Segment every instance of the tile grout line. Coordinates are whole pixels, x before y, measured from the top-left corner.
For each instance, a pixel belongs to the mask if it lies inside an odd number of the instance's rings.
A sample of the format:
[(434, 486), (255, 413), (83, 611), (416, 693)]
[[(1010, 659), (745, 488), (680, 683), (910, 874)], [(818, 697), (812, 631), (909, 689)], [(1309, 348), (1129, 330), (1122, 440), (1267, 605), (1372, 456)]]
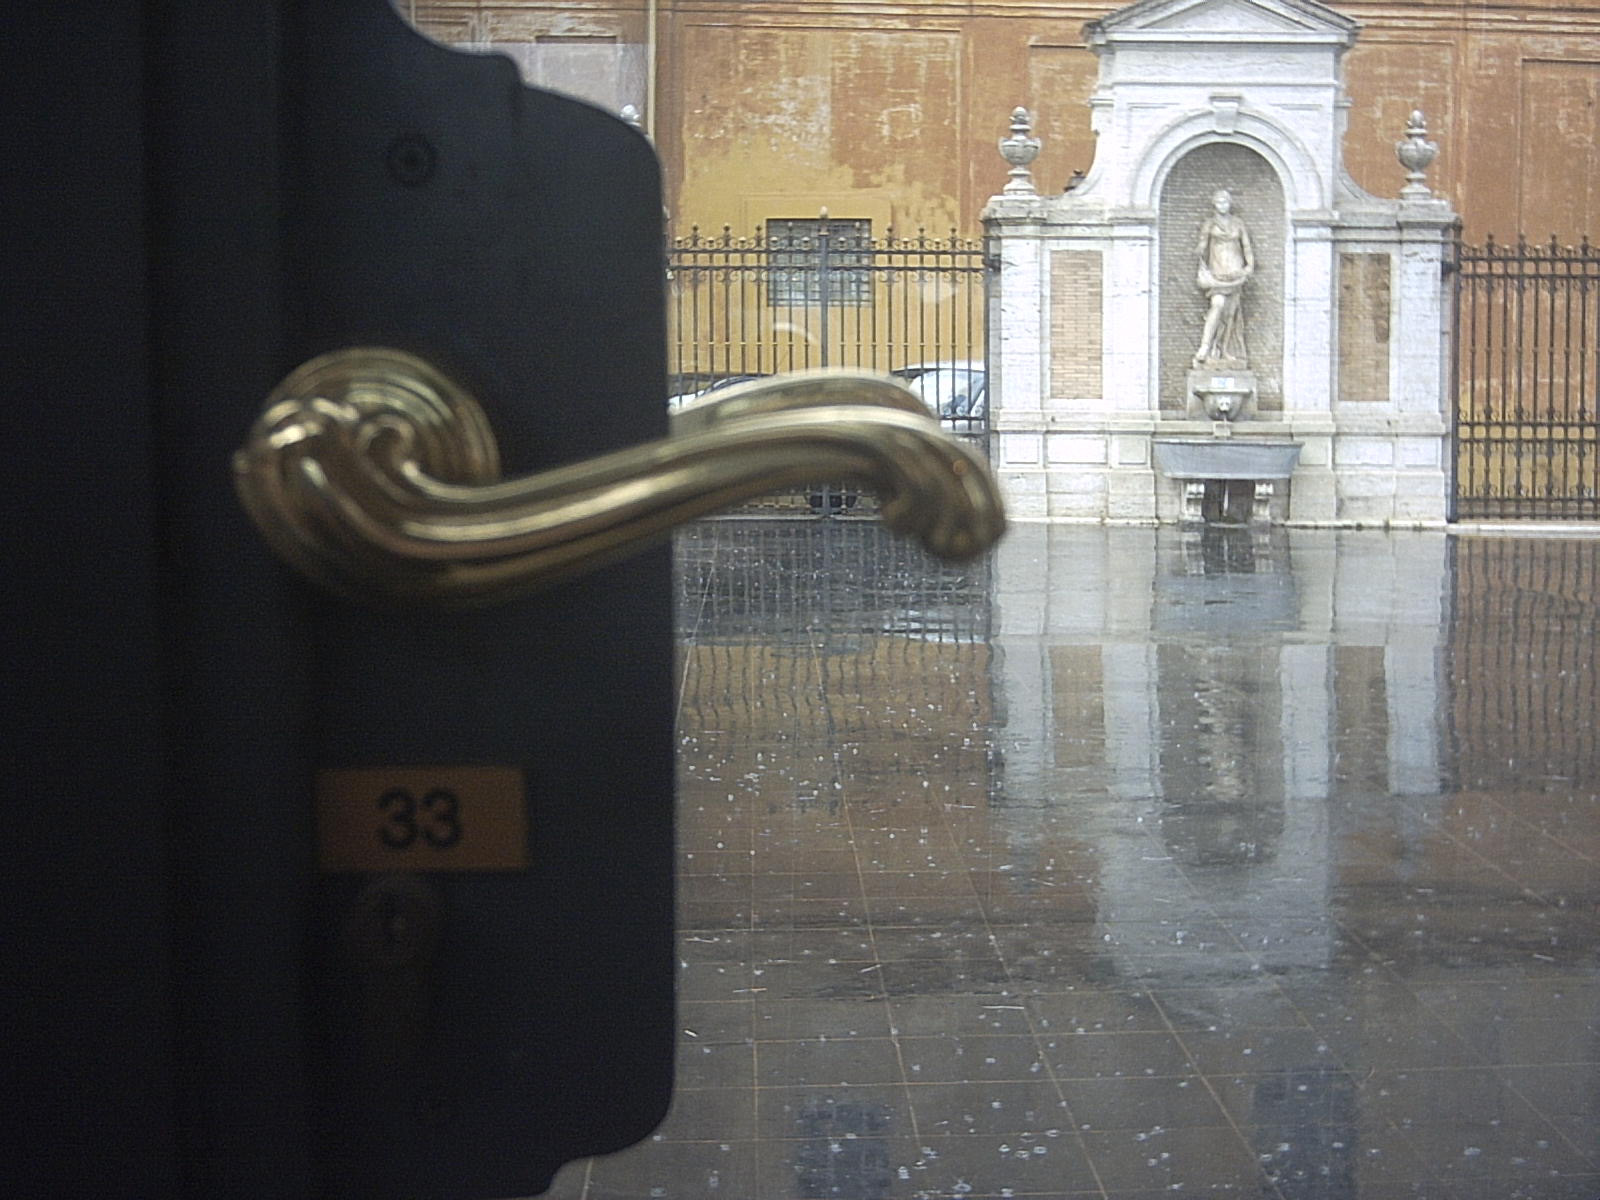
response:
[(1155, 990), (1146, 987), (1149, 997), (1167, 1030), (1173, 1037), (1189, 1063), (1194, 1076), (1206, 1091), (1241, 1144), (1246, 1154), (1256, 1166), (1265, 1184), (1272, 1189), (1272, 1194), (1283, 1200), (1283, 1194), (1276, 1181), (1260, 1164), (1258, 1153), (1240, 1125), (1211, 1082), (1211, 1077), (1201, 1070), (1198, 1060), (1184, 1039), (1182, 1031), (1173, 1023)]
[[(1520, 1064), (1490, 1061), (1486, 1058), (1482, 1066), (1454, 1068), (1413, 1068), (1438, 1070), (1453, 1069), (1482, 1071), (1487, 1070), (1544, 1121), (1561, 1141), (1582, 1160), (1588, 1162), (1600, 1172), (1600, 1154), (1591, 1154), (1570, 1137), (1563, 1126), (1537, 1102), (1512, 1080), (1501, 1074), (1502, 1070), (1519, 1066), (1560, 1066), (1564, 1065), (1583, 1066), (1591, 1064), (1573, 1063)], [(1458, 1032), (1454, 1023), (1432, 1003), (1413, 991), (1418, 1004), (1436, 1018), (1457, 1037), (1471, 1045), (1464, 1034)]]
[(830, 754), (855, 871), (856, 883), (861, 902), (863, 918), (888, 1028), (888, 1036), (894, 1051), (900, 1077), (900, 1090), (903, 1095), (912, 1138), (920, 1147), (922, 1139), (914, 1106), (910, 1103), (909, 1082), (903, 1050), (883, 974), (883, 958), (877, 942), (876, 925), (868, 899), (849, 791), (845, 786), (846, 772), (835, 714), (829, 699), (825, 667), (816, 654), (815, 636), (812, 643), (813, 657), (818, 674), (818, 693), (825, 717)]
[(1459, 850), (1469, 855), (1484, 867), (1505, 879), (1524, 896), (1546, 907), (1560, 909), (1560, 905), (1553, 902), (1545, 894), (1529, 886), (1480, 852), (1470, 843), (1448, 829), (1443, 821), (1423, 813), (1422, 819), (1427, 826)]
[[(1427, 824), (1449, 843), (1505, 879), (1525, 896), (1544, 908), (1560, 912), (1564, 907), (1526, 885), (1435, 820), (1428, 820)], [(1600, 1156), (1591, 1156), (1573, 1141), (1559, 1123), (1528, 1097), (1512, 1082), (1499, 1076), (1499, 1068), (1512, 1065), (1485, 1060), (1481, 1066), (1454, 1068), (1459, 1069), (1485, 1069), (1495, 1072), (1498, 1079), (1541, 1117), (1559, 1139), (1582, 1159), (1591, 1162), (1600, 1170)], [(1398, 986), (1407, 986), (1402, 978), (1393, 972), (1361, 935), (1359, 930), (1342, 920), (1334, 918), (1339, 927), (1382, 967)], [(1408, 987), (1417, 1003), (1468, 1047), (1472, 1045), (1438, 1009)], [(1495, 806), (1532, 830), (1537, 835), (1552, 841), (1588, 862), (1588, 857), (1570, 849), (1543, 831), (1516, 818), (1514, 811), (1499, 802), (1491, 801)], [(1409, 1135), (1391, 1120), (1387, 1123), (1409, 1143)], [(1414, 1067), (1410, 1070), (1440, 1070), (1449, 1068)]]
[[(1260, 1163), (1259, 1154), (1205, 1072), (1201, 1070), (1198, 1058), (1192, 1051), (1180, 1030), (1172, 1020), (1155, 989), (1150, 987), (1147, 978), (1141, 977), (1140, 982), (1167, 1031), (1173, 1038), (1189, 1064), (1194, 1077), (1198, 1079), (1227, 1122), (1251, 1162), (1255, 1165), (1260, 1177), (1275, 1197), (1284, 1200), (1284, 1195), (1277, 1182)], [(1236, 934), (1232, 926), (1212, 908), (1209, 914), (1243, 955), (1254, 963), (1259, 960)], [(1201, 894), (1180, 864), (1177, 869), (1186, 887), (1197, 897)], [(1154, 833), (1146, 828), (1142, 834), (1147, 840), (1154, 841)], [(1284, 997), (1293, 1006), (1292, 998)]]
[[(1385, 979), (1397, 986), (1406, 987), (1405, 982), (1386, 965), (1379, 954), (1361, 937), (1358, 931), (1336, 916), (1329, 916), (1335, 925), (1358, 946), (1382, 972)], [(1435, 1172), (1425, 1156), (1418, 1152), (1407, 1131), (1391, 1117), (1382, 1117), (1381, 1121), (1386, 1131), (1400, 1138), (1401, 1142), (1413, 1152), (1419, 1165), (1428, 1174), (1429, 1180), (1448, 1190), (1449, 1183)], [(1286, 993), (1284, 997), (1310, 1029), (1322, 1036), (1321, 1028), (1292, 996)], [(1462, 1070), (1473, 1069), (1466, 1067), (1436, 1068), (1415, 1067), (1411, 1068), (1395, 1068), (1396, 1071), (1411, 1070)], [(1377, 1069), (1370, 1067), (1361, 1080), (1359, 1087), (1363, 1089)], [(1354, 1079), (1355, 1073), (1342, 1057), (1339, 1066)], [(1432, 1009), (1407, 987), (1419, 1005), (1432, 1013)]]
[[(749, 866), (744, 920), (745, 944), (740, 960), (748, 985), (754, 987), (753, 952), (755, 925), (755, 822), (747, 822), (744, 850)], [(759, 1177), (760, 1155), (758, 1089), (760, 1064), (755, 1025), (756, 992), (747, 989), (747, 999), (739, 1003), (748, 1005), (751, 1084), (749, 1105), (752, 1141), (752, 1169)], [(721, 554), (724, 530), (718, 525), (705, 587), (701, 596), (701, 610), (696, 619), (695, 634), (684, 639), (687, 644), (695, 644), (705, 605), (715, 579), (724, 570)], [(688, 695), (689, 667), (686, 660), (683, 673), (683, 694)]]
[(1543, 826), (1534, 823), (1521, 815), (1516, 808), (1507, 803), (1503, 798), (1490, 794), (1487, 799), (1490, 804), (1504, 814), (1515, 824), (1530, 830), (1534, 834), (1553, 843), (1565, 853), (1591, 863), (1600, 862), (1600, 857), (1582, 850)]
[[(1044, 1046), (1028, 997), (1018, 990), (1011, 965), (995, 934), (989, 911), (972, 880), (972, 864), (967, 850), (957, 843), (949, 825), (948, 809), (940, 808), (949, 839), (961, 856), (966, 877), (977, 905), (988, 944), (1005, 973), (1006, 980), (1019, 1004), (1036, 1054), (1060, 1102), (1074, 1142), (1102, 1198), (1108, 1197), (1108, 1192), (1099, 1168), (1082, 1135), (1082, 1131)], [(986, 836), (983, 852), (988, 862), (986, 868), (992, 862), (993, 848)], [(987, 870), (991, 876), (996, 872)]]

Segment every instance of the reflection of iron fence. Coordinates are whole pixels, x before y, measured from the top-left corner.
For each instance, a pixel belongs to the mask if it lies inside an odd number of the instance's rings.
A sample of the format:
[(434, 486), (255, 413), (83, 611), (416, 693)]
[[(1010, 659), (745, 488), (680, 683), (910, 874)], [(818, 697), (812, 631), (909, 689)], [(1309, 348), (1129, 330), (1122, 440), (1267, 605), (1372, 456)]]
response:
[[(672, 240), (668, 258), (669, 394), (684, 396), (740, 378), (829, 366), (892, 372), (928, 363), (974, 363), (981, 369), (985, 355), (986, 268), (981, 242), (957, 237), (871, 237), (869, 222), (822, 217), (815, 220), (770, 220), (758, 236), (738, 237), (727, 226), (717, 235), (702, 234), (698, 227)], [(755, 505), (762, 510), (837, 514), (876, 511), (871, 501), (837, 485), (817, 485)], [(978, 440), (987, 430), (987, 405), (977, 411), (942, 414), (946, 430)]]
[(1457, 789), (1532, 793), (1576, 789), (1592, 795), (1600, 775), (1600, 543), (1578, 538), (1466, 538), (1451, 539), (1454, 585), (1446, 664), (1452, 692), (1449, 713)]
[(935, 560), (913, 542), (874, 523), (803, 524), (755, 521), (724, 522), (708, 521), (687, 525), (676, 538), (680, 636), (710, 641), (764, 637), (775, 632), (793, 636), (820, 654), (852, 646), (865, 637), (920, 644), (985, 644), (990, 636), (990, 563), (987, 557), (956, 565)]
[(967, 814), (980, 823), (997, 786), (992, 671), (991, 568), (987, 557), (963, 564), (943, 564), (875, 522), (695, 521), (675, 533), (676, 605), (680, 679), (678, 726), (690, 765), (709, 766), (723, 802), (681, 814), (690, 838), (711, 836), (729, 851), (759, 845), (770, 869), (786, 855), (787, 838), (802, 834), (814, 850), (839, 831), (845, 806), (893, 839), (892, 809), (958, 832)]
[(1600, 272), (1600, 250), (1585, 239), (1578, 247), (1534, 246), (1521, 239), (1513, 246), (1496, 244), (1491, 236), (1482, 247), (1457, 246), (1455, 258), (1455, 517), (1600, 517)]

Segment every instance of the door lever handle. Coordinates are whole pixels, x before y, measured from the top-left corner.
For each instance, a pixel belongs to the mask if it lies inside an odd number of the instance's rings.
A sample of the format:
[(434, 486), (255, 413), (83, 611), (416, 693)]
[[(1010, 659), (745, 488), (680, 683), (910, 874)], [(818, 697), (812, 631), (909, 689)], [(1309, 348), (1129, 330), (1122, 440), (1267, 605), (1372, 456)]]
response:
[(501, 480), (497, 447), (484, 413), (473, 398), (429, 364), (405, 351), (353, 346), (309, 360), (277, 386), (233, 462), (237, 492), (256, 525), (278, 553), (314, 581), (344, 596), (363, 601), (477, 604), (527, 592), (613, 562), (667, 535), (673, 527), (769, 491), (828, 479), (878, 492), (886, 525), (919, 538), (931, 553), (952, 560), (975, 556), (997, 541), (1005, 526), (997, 485), (983, 457), (945, 431), (914, 395), (884, 375), (825, 371), (796, 372), (738, 385), (673, 414), (671, 436), (517, 479)]

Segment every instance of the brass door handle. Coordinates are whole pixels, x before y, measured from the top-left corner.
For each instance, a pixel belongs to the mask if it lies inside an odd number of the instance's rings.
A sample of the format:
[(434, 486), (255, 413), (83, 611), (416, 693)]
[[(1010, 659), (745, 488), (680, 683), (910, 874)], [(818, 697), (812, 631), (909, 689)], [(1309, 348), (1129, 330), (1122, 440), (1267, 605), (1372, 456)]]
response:
[(1000, 536), (1005, 524), (997, 487), (982, 457), (944, 431), (915, 396), (887, 377), (843, 372), (801, 372), (739, 385), (675, 413), (666, 438), (518, 479), (501, 480), (495, 439), (477, 402), (423, 360), (393, 349), (355, 346), (312, 359), (283, 379), (233, 461), (237, 491), (256, 525), (281, 556), (328, 589), (358, 600), (475, 604), (538, 588), (618, 559), (664, 536), (675, 526), (771, 490), (830, 478), (857, 484), (881, 495), (883, 520), (895, 530), (916, 535), (936, 555), (957, 560), (981, 553)]

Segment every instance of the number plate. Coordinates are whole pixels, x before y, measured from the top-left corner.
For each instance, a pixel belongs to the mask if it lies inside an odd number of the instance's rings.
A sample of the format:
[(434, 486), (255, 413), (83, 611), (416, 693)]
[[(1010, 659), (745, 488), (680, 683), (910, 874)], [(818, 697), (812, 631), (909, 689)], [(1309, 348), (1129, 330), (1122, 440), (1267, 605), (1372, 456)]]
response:
[(319, 772), (316, 784), (319, 868), (326, 872), (431, 871), (490, 871), (526, 869), (528, 857), (528, 835), (524, 777), (520, 768), (485, 766), (401, 767), (327, 770)]

